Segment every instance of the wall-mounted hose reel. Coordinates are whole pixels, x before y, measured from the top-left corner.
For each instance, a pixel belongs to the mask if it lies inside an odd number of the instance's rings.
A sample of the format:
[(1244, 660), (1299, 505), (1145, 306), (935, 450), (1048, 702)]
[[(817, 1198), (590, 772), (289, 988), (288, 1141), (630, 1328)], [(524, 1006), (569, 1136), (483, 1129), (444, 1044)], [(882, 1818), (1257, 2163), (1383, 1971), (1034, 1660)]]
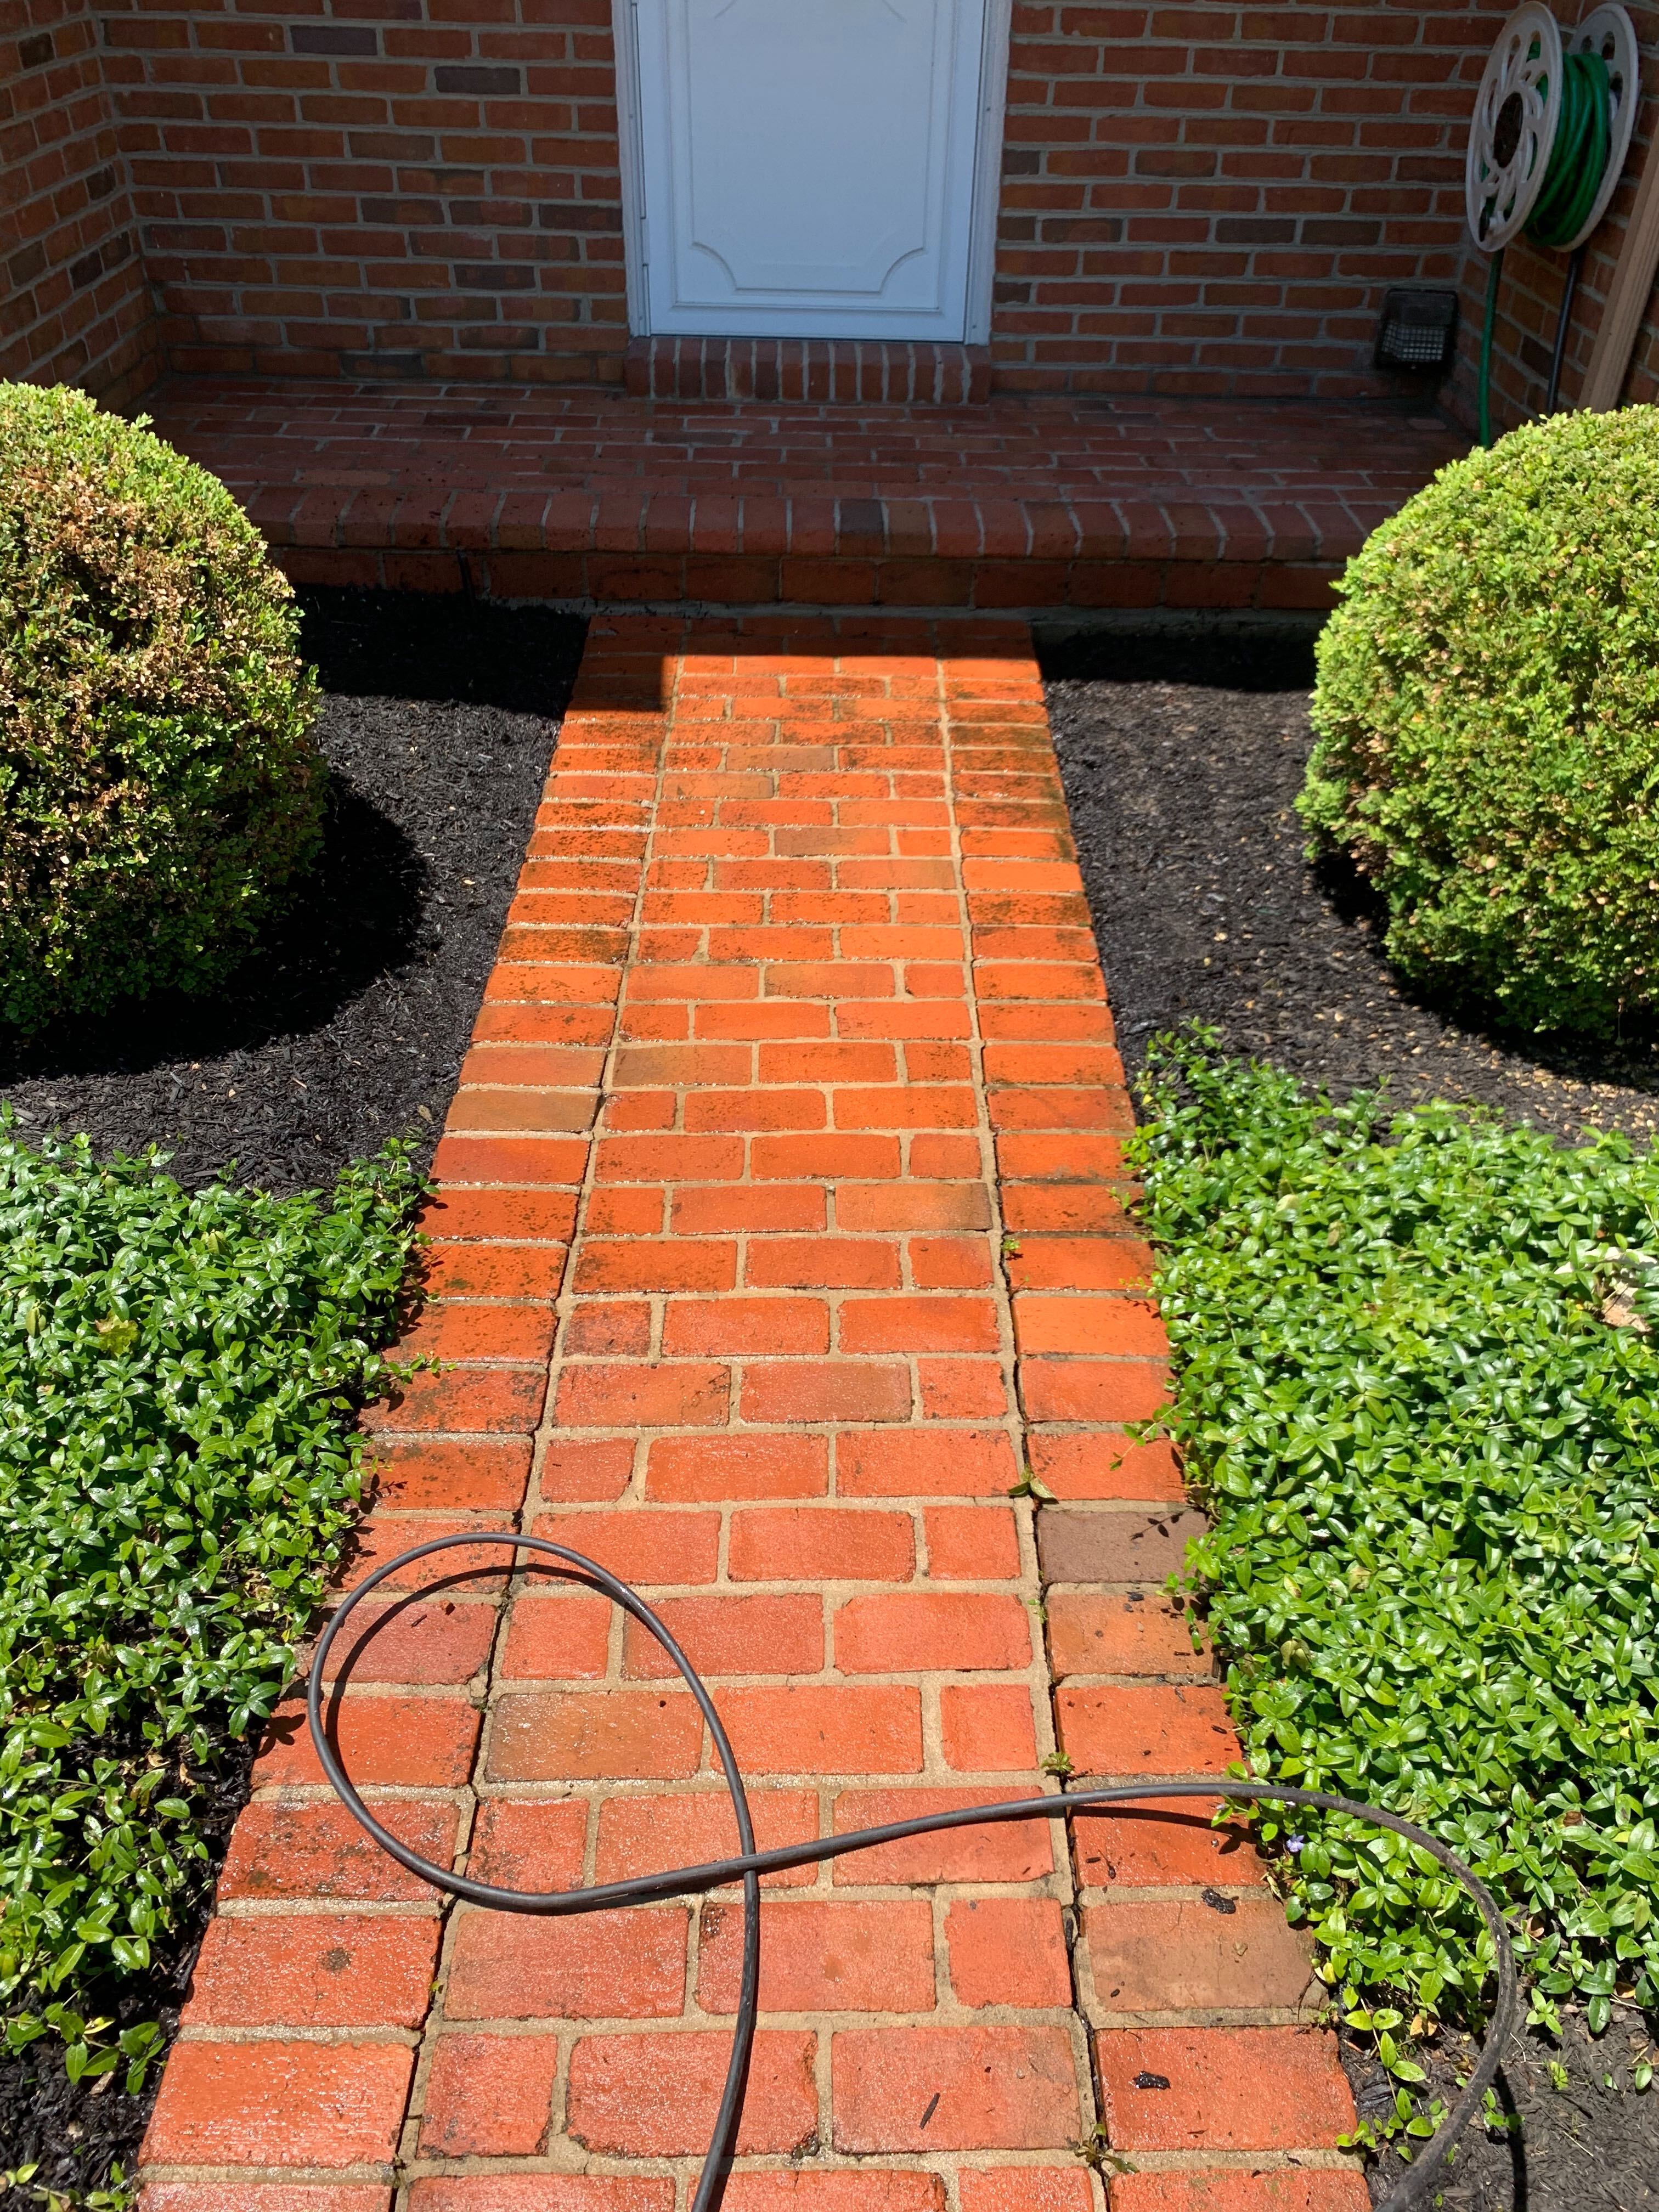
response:
[(1466, 205), (1471, 235), (1480, 252), (1495, 254), (1524, 232), (1543, 245), (1572, 252), (1585, 242), (1604, 215), (1624, 166), (1635, 120), (1639, 70), (1638, 48), (1632, 19), (1620, 4), (1599, 5), (1565, 41), (1552, 14), (1536, 0), (1528, 0), (1510, 17), (1489, 57), (1477, 96), (1466, 162)]
[(1497, 301), (1504, 248), (1518, 237), (1571, 255), (1553, 352), (1546, 413), (1555, 412), (1565, 344), (1584, 245), (1603, 218), (1626, 164), (1639, 97), (1639, 50), (1632, 19), (1620, 4), (1599, 4), (1566, 38), (1541, 0), (1526, 0), (1505, 22), (1487, 62), (1477, 95), (1466, 160), (1466, 212), (1474, 244), (1491, 258), (1481, 353), (1480, 397), (1481, 442), (1490, 446), (1490, 373)]

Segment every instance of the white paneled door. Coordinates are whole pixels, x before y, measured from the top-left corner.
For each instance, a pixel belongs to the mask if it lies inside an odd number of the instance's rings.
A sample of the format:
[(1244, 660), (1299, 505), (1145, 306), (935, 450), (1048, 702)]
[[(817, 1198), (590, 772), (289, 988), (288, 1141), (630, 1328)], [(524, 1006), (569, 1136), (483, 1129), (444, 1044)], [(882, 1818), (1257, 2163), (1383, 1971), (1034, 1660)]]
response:
[(636, 34), (641, 298), (651, 331), (763, 336), (963, 339), (966, 329), (987, 0), (631, 0)]

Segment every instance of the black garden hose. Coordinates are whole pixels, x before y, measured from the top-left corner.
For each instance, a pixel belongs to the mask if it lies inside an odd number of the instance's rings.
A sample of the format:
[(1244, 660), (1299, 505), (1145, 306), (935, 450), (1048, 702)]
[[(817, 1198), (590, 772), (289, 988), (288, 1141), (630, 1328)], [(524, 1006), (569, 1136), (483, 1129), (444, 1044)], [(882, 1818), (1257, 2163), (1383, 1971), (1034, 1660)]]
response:
[(1557, 322), (1544, 414), (1551, 418), (1557, 413), (1566, 343), (1575, 297), (1585, 257), (1585, 247), (1582, 244), (1573, 251), (1569, 258)]
[[(1498, 1987), (1486, 2040), (1474, 2069), (1444, 2123), (1378, 2212), (1411, 2212), (1439, 2182), (1439, 2168), (1480, 2109), (1514, 2030), (1519, 1986), (1512, 1945), (1498, 1907), (1484, 1883), (1438, 1838), (1392, 1813), (1328, 1794), (1270, 1783), (1226, 1779), (1103, 1787), (954, 1810), (761, 1851), (757, 1849), (742, 1775), (710, 1693), (661, 1620), (632, 1589), (595, 1562), (548, 1539), (504, 1531), (453, 1533), (411, 1547), (383, 1564), (343, 1600), (319, 1640), (310, 1671), (307, 1698), (309, 1729), (325, 1773), (354, 1817), (393, 1860), (439, 1890), (495, 1911), (559, 1917), (699, 1894), (741, 1881), (745, 1907), (743, 1967), (730, 2061), (720, 2103), (691, 2212), (719, 2212), (742, 2108), (757, 2012), (760, 1876), (922, 1835), (988, 1824), (1068, 1818), (1080, 1811), (1188, 1798), (1290, 1804), (1346, 1814), (1400, 1834), (1444, 1867), (1474, 1900), (1495, 1947)], [(330, 1651), (356, 1607), (391, 1577), (418, 1560), (453, 1548), (500, 1545), (550, 1560), (555, 1573), (601, 1592), (645, 1627), (677, 1668), (707, 1721), (725, 1778), (742, 1850), (731, 1858), (570, 1891), (536, 1893), (500, 1887), (440, 1867), (409, 1848), (375, 1819), (345, 1771), (324, 1723), (324, 1686)]]

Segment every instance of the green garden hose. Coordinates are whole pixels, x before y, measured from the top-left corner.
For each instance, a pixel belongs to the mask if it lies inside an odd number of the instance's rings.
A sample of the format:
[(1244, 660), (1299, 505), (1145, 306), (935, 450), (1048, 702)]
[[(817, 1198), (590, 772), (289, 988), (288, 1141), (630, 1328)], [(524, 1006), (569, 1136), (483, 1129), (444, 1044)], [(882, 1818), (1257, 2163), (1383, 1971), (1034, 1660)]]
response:
[[(1523, 234), (1540, 246), (1555, 250), (1569, 245), (1589, 221), (1606, 175), (1613, 141), (1613, 83), (1601, 54), (1588, 51), (1563, 57), (1560, 112), (1542, 186)], [(1490, 386), (1497, 304), (1504, 253), (1500, 247), (1491, 258), (1480, 362), (1479, 434), (1482, 447), (1492, 445)], [(1571, 289), (1564, 293), (1563, 319), (1571, 303)], [(1557, 356), (1564, 331), (1558, 334)]]
[(1568, 245), (1588, 220), (1604, 177), (1612, 142), (1612, 82), (1607, 65), (1599, 53), (1570, 53), (1564, 57), (1560, 114), (1541, 190), (1524, 233), (1535, 244), (1555, 250)]

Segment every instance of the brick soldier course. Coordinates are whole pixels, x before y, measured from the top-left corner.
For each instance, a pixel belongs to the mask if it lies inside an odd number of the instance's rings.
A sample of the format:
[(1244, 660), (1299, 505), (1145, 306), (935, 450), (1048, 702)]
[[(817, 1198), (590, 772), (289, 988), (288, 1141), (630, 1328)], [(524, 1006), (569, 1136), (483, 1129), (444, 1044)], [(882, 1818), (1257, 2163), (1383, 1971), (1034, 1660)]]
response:
[[(556, 1536), (641, 1585), (710, 1683), (747, 1776), (762, 1844), (1060, 1785), (1044, 1768), (1058, 1749), (1089, 1778), (1206, 1778), (1237, 1753), (1218, 1687), (1160, 1589), (1194, 1525), (1167, 1447), (1125, 1434), (1162, 1401), (1167, 1350), (1122, 1177), (1128, 1107), (1027, 635), (1021, 626), (780, 617), (725, 622), (620, 617), (596, 623), (434, 1172), (429, 1303), (408, 1347), (441, 1359), (374, 1415), (380, 1473), (365, 1560), (445, 1530), (517, 1525)], [(1246, 1844), (1184, 1806), (1153, 1820), (1117, 1816), (929, 1838), (767, 1883), (758, 2033), (731, 2212), (1098, 2212), (1104, 2181), (1077, 2147), (1104, 2139), (1119, 2212), (1364, 2212), (1364, 2181), (1335, 2145), (1354, 2115), (1332, 2036), (1309, 2021), (1309, 1963)], [(147, 2212), (675, 2212), (688, 2203), (726, 2060), (742, 1948), (738, 1895), (545, 1923), (440, 1905), (361, 1837), (325, 1788), (291, 1701), (258, 1764), (145, 2150)], [(500, 1882), (550, 1887), (618, 1878), (734, 1850), (735, 1830), (698, 1715), (653, 1647), (596, 1598), (531, 1573), (507, 1583), (493, 1557), (478, 1577), (391, 1603), (345, 1662), (339, 1738), (382, 1818), (417, 1847)], [(1056, 1502), (1010, 1498), (1027, 1464)]]

